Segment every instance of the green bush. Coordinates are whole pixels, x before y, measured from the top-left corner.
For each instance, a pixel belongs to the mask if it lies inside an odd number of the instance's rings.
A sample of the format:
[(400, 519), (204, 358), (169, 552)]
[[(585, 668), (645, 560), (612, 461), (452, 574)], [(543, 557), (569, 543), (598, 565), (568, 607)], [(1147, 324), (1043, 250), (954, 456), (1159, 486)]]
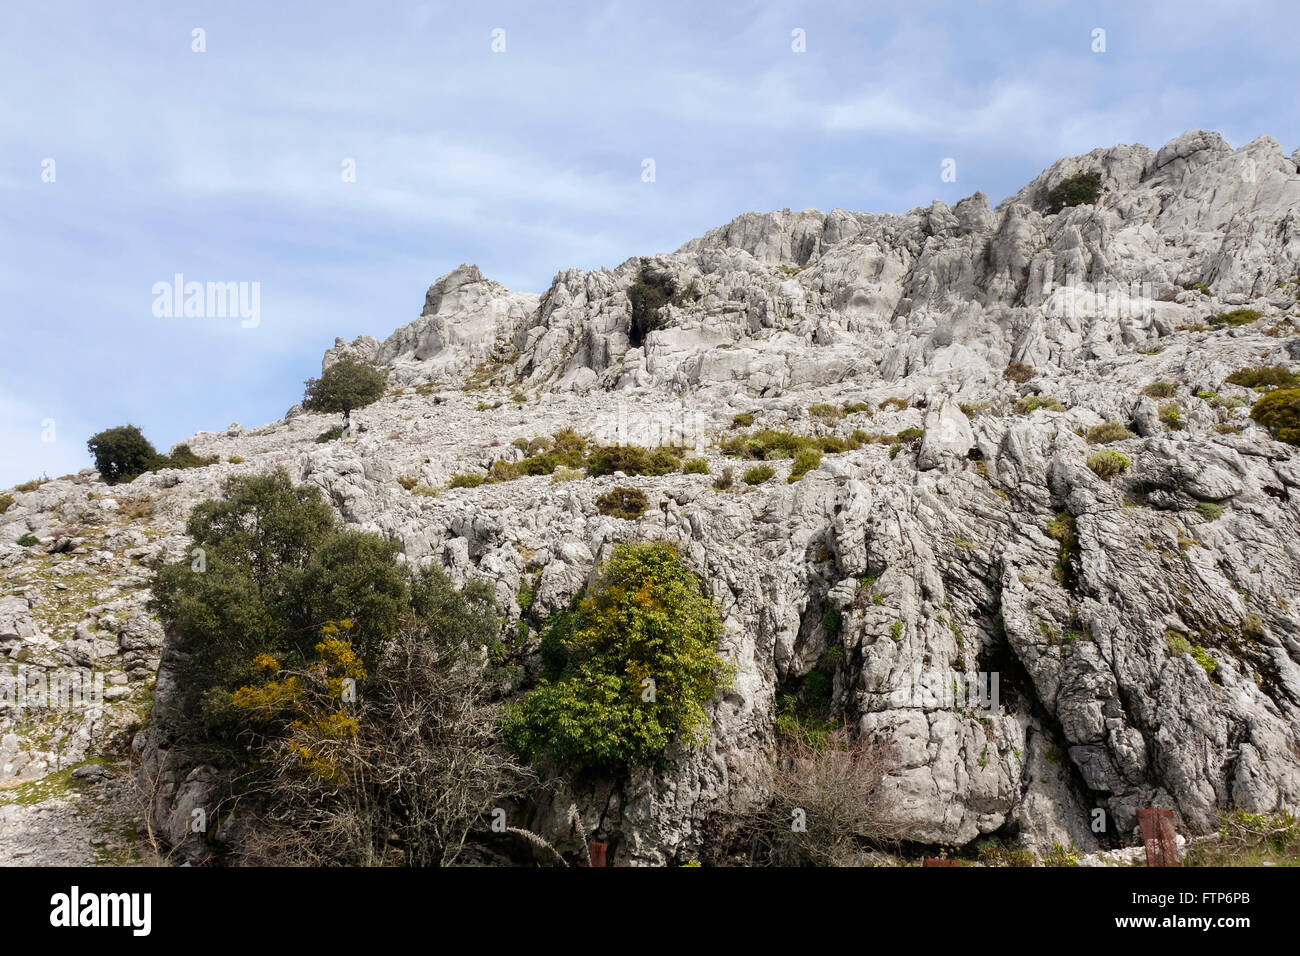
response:
[(1163, 402), (1158, 407), (1159, 420), (1171, 430), (1181, 430), (1184, 426), (1182, 406), (1176, 402)]
[(1033, 379), (1037, 374), (1036, 369), (1028, 364), (1017, 362), (1011, 362), (1005, 369), (1003, 375), (1004, 379), (1014, 382), (1018, 384), (1023, 384)]
[(898, 397), (891, 397), (881, 401), (880, 408), (883, 410), (890, 409), (899, 411), (906, 410), (909, 404), (906, 398)]
[(681, 469), (681, 462), (674, 450), (664, 447), (651, 451), (636, 445), (616, 445), (595, 448), (586, 460), (587, 474), (593, 478), (620, 472), (630, 476), (635, 475), (661, 476)]
[(344, 430), (342, 426), (333, 426), (320, 434), (315, 438), (315, 443), (323, 444), (337, 440), (342, 437)]
[(677, 288), (672, 278), (668, 276), (656, 276), (643, 268), (638, 277), (629, 288), (627, 294), (631, 307), (631, 322), (629, 332), (629, 344), (635, 348), (642, 344), (649, 333), (660, 328), (663, 323), (661, 312), (666, 305), (681, 305), (686, 298)]
[(733, 416), (731, 424), (731, 429), (742, 428), (748, 428), (753, 425), (755, 418), (754, 413), (740, 413)]
[(1178, 385), (1171, 382), (1161, 381), (1152, 383), (1144, 388), (1143, 393), (1149, 397), (1158, 399), (1174, 397), (1178, 390)]
[(1216, 315), (1209, 319), (1210, 324), (1219, 325), (1240, 326), (1251, 323), (1263, 317), (1261, 312), (1247, 308), (1239, 308)]
[(609, 491), (597, 497), (596, 502), (598, 510), (601, 514), (628, 520), (636, 520), (646, 511), (648, 504), (645, 494), (639, 489), (617, 486)]
[(10, 494), (0, 494), (0, 515), (7, 511), (14, 501), (14, 497)]
[(1030, 414), (1041, 409), (1053, 412), (1065, 412), (1065, 406), (1056, 398), (1047, 396), (1036, 395), (1032, 396), (1026, 396), (1018, 400), (1014, 408), (1018, 414)]
[(915, 427), (911, 427), (899, 431), (895, 436), (898, 442), (903, 443), (917, 441), (923, 437), (924, 433), (923, 429)]
[(726, 491), (731, 489), (734, 483), (733, 470), (731, 467), (725, 467), (722, 471), (715, 479), (713, 483), (714, 489), (718, 491)]
[(684, 461), (681, 469), (683, 474), (709, 474), (709, 469), (706, 460), (702, 458), (691, 458)]
[(568, 773), (591, 771), (620, 774), (633, 767), (659, 765), (670, 742), (696, 747), (706, 738), (709, 721), (703, 707), (720, 687), (730, 682), (730, 669), (716, 651), (721, 629), (719, 613), (708, 599), (703, 584), (667, 543), (618, 544), (571, 615), (560, 615), (543, 638), (548, 665), (538, 685), (503, 714), (503, 734), (516, 750), (531, 759), (546, 761)]
[(808, 407), (808, 413), (811, 417), (829, 421), (837, 420), (843, 416), (843, 414), (838, 407), (830, 404), (820, 403), (811, 405)]
[(231, 456), (226, 459), (228, 463), (237, 465), (242, 463), (246, 460), (241, 456)]
[(19, 537), (16, 542), (21, 548), (33, 547), (40, 544), (40, 540), (35, 536), (29, 533), (26, 533)]
[(1300, 446), (1300, 388), (1277, 390), (1265, 396), (1255, 403), (1251, 410), (1251, 417), (1261, 425), (1272, 430), (1277, 439), (1292, 445)]
[(1127, 456), (1111, 450), (1103, 450), (1092, 454), (1087, 461), (1088, 467), (1100, 477), (1107, 480), (1121, 473), (1131, 466), (1131, 460)]
[(870, 416), (872, 412), (871, 404), (864, 402), (857, 402), (855, 403), (845, 403), (842, 408), (843, 413), (847, 415), (856, 414), (865, 414)]
[(1208, 674), (1213, 674), (1217, 668), (1217, 660), (1202, 646), (1192, 644), (1185, 635), (1173, 630), (1166, 630), (1165, 637), (1170, 653), (1175, 656), (1190, 655), (1198, 665), (1202, 667)]
[(1226, 381), (1233, 384), (1254, 389), (1271, 387), (1282, 388), (1293, 388), (1300, 387), (1300, 376), (1280, 366), (1259, 366), (1241, 369), (1229, 375)]
[(323, 371), (320, 379), (307, 379), (303, 407), (306, 411), (328, 413), (342, 413), (346, 424), (353, 410), (370, 405), (382, 397), (386, 391), (387, 372), (371, 363), (345, 356), (332, 364)]
[(221, 459), (217, 455), (201, 457), (193, 453), (188, 444), (178, 444), (169, 455), (159, 455), (150, 470), (154, 471), (168, 468), (181, 469), (204, 467), (217, 463)]
[(376, 535), (340, 528), (322, 492), (314, 486), (295, 486), (282, 468), (271, 474), (228, 478), (223, 485), (223, 498), (194, 506), (186, 527), (191, 549), (177, 561), (165, 564), (155, 574), (151, 607), (185, 648), (177, 681), (177, 728), (183, 741), (214, 743), (227, 761), (246, 754), (247, 719), (232, 704), (232, 695), (239, 687), (262, 687), (268, 679), (258, 655), (267, 655), (288, 671), (302, 670), (313, 657), (323, 621), (347, 621), (350, 644), (368, 668), (385, 640), (393, 634), (407, 597), (405, 573), (397, 563), (398, 545)]
[(145, 437), (137, 426), (128, 424), (103, 431), (91, 437), (86, 444), (102, 479), (110, 485), (129, 481), (150, 470), (155, 464), (159, 456), (155, 448)]
[(769, 460), (793, 458), (799, 450), (807, 448), (821, 448), (821, 440), (810, 437), (769, 429), (762, 429), (752, 433), (733, 436), (722, 441), (720, 446), (723, 453), (731, 457), (745, 458), (757, 460)]
[(1195, 510), (1204, 517), (1208, 521), (1213, 521), (1222, 516), (1226, 509), (1223, 505), (1214, 502), (1202, 501), (1195, 506)]
[(1047, 193), (1048, 214), (1056, 214), (1065, 208), (1083, 204), (1095, 204), (1101, 195), (1101, 172), (1095, 170), (1079, 173), (1064, 179)]
[(795, 456), (791, 473), (787, 480), (789, 484), (799, 481), (807, 472), (818, 468), (821, 462), (822, 452), (814, 449), (801, 449)]
[(1105, 444), (1134, 438), (1135, 434), (1126, 427), (1118, 423), (1109, 422), (1091, 428), (1087, 435), (1087, 441), (1091, 444)]
[(485, 476), (474, 473), (456, 473), (451, 476), (448, 486), (450, 488), (474, 488), (483, 484), (486, 480)]
[(761, 484), (766, 482), (772, 478), (774, 474), (774, 470), (769, 466), (765, 465), (756, 465), (746, 470), (741, 479), (747, 484), (752, 486)]

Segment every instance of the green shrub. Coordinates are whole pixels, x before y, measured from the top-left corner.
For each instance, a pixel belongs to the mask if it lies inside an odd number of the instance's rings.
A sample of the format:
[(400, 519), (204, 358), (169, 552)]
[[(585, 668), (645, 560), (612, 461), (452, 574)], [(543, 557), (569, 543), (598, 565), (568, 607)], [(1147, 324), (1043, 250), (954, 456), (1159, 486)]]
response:
[(1165, 636), (1171, 654), (1178, 656), (1186, 654), (1191, 655), (1195, 662), (1205, 670), (1207, 674), (1213, 674), (1217, 668), (1217, 660), (1203, 647), (1199, 645), (1194, 645), (1183, 635), (1176, 631), (1166, 630)]
[(869, 403), (865, 402), (857, 402), (855, 403), (845, 403), (842, 407), (843, 413), (847, 415), (856, 414), (862, 414), (871, 415), (872, 409)]
[(746, 470), (741, 479), (747, 484), (752, 486), (765, 483), (773, 477), (774, 471), (770, 466), (764, 465), (756, 465)]
[(821, 460), (822, 452), (814, 449), (801, 449), (795, 456), (791, 473), (787, 480), (789, 484), (799, 481), (806, 473), (819, 467)]
[(733, 469), (730, 467), (725, 467), (719, 475), (715, 479), (713, 485), (714, 489), (718, 491), (726, 491), (731, 489), (734, 483)]
[(1124, 455), (1111, 450), (1103, 450), (1092, 454), (1087, 460), (1088, 467), (1100, 477), (1107, 480), (1125, 471), (1131, 464), (1131, 459)]
[(1032, 396), (1026, 396), (1018, 400), (1015, 406), (1016, 412), (1020, 414), (1031, 414), (1035, 411), (1042, 409), (1053, 412), (1065, 412), (1065, 406), (1056, 398), (1047, 396), (1036, 395)]
[(1222, 516), (1226, 509), (1223, 505), (1213, 502), (1203, 501), (1194, 506), (1196, 511), (1209, 521), (1213, 521)]
[(1220, 423), (1215, 425), (1213, 429), (1216, 434), (1240, 434), (1241, 429), (1238, 425), (1230, 423)]
[(755, 418), (754, 413), (740, 413), (733, 416), (731, 424), (731, 429), (744, 428), (748, 428), (753, 425)]
[(900, 411), (908, 409), (909, 404), (905, 398), (897, 397), (892, 397), (886, 399), (881, 402), (880, 407), (883, 410), (891, 409)]
[(691, 458), (684, 461), (681, 469), (683, 474), (709, 474), (709, 469), (706, 460), (702, 458)]
[(1272, 387), (1289, 389), (1300, 387), (1300, 376), (1280, 366), (1260, 366), (1240, 369), (1229, 376), (1226, 381), (1233, 384), (1254, 389)]
[(1251, 410), (1251, 416), (1257, 423), (1272, 430), (1277, 439), (1288, 444), (1300, 446), (1300, 388), (1277, 390), (1265, 396), (1255, 403)]
[(1163, 402), (1158, 407), (1159, 420), (1171, 430), (1181, 430), (1184, 426), (1182, 406), (1176, 402)]
[(217, 463), (220, 459), (217, 455), (201, 457), (193, 453), (188, 444), (178, 444), (169, 455), (159, 455), (150, 470), (154, 471), (168, 468), (181, 469), (204, 467)]
[(657, 476), (680, 470), (682, 461), (669, 448), (661, 448), (651, 451), (636, 445), (615, 445), (595, 448), (586, 460), (586, 469), (589, 476), (598, 477), (620, 472), (629, 475), (646, 475)]
[(1216, 315), (1209, 319), (1210, 324), (1217, 325), (1240, 326), (1254, 322), (1262, 317), (1262, 313), (1256, 310), (1247, 308), (1239, 308)]
[(1118, 423), (1109, 422), (1090, 429), (1087, 435), (1087, 441), (1091, 444), (1105, 444), (1130, 439), (1136, 437), (1134, 433), (1126, 427)]
[(618, 486), (596, 498), (597, 509), (601, 514), (628, 520), (636, 520), (646, 511), (648, 504), (645, 494), (638, 489)]
[(842, 412), (835, 406), (830, 404), (820, 403), (809, 406), (808, 411), (809, 417), (818, 418), (827, 421), (837, 420), (842, 417)]
[(670, 276), (656, 276), (643, 268), (638, 277), (629, 288), (627, 294), (631, 307), (631, 322), (629, 330), (629, 343), (634, 349), (642, 344), (649, 333), (660, 328), (663, 323), (661, 312), (666, 305), (681, 305), (685, 298)]
[(1077, 536), (1077, 519), (1067, 512), (1059, 512), (1054, 520), (1047, 521), (1046, 529), (1049, 535), (1059, 543), (1058, 558), (1053, 570), (1053, 577), (1060, 584), (1066, 587), (1072, 586), (1076, 576), (1075, 567), (1080, 548), (1080, 543)]
[(33, 547), (40, 544), (40, 540), (35, 536), (29, 533), (26, 533), (19, 537), (16, 542), (21, 548)]
[(582, 480), (585, 476), (585, 470), (578, 468), (572, 468), (562, 465), (558, 465), (552, 475), (552, 483), (559, 483), (576, 480)]
[(898, 442), (903, 443), (917, 441), (922, 438), (924, 433), (923, 429), (915, 427), (911, 427), (899, 431), (895, 436)]
[(103, 431), (91, 437), (86, 444), (103, 481), (110, 485), (129, 481), (151, 469), (158, 459), (158, 452), (137, 427), (129, 424)]
[(353, 410), (370, 405), (382, 397), (386, 390), (387, 372), (372, 363), (358, 360), (350, 356), (344, 356), (325, 369), (320, 378), (307, 380), (302, 407), (309, 412), (342, 413), (346, 425)]
[(15, 500), (12, 494), (5, 494), (0, 494), (0, 514), (5, 513)]
[(344, 430), (342, 426), (334, 426), (319, 434), (314, 441), (321, 444), (331, 442), (337, 440), (342, 437)]
[(1178, 385), (1174, 383), (1165, 381), (1159, 381), (1147, 385), (1143, 390), (1143, 394), (1151, 398), (1160, 399), (1173, 397), (1178, 392)]
[(1004, 371), (1003, 378), (1018, 384), (1023, 384), (1033, 379), (1037, 374), (1036, 369), (1028, 364), (1017, 362), (1013, 362), (1008, 364)]
[(889, 631), (891, 638), (896, 642), (901, 640), (904, 629), (904, 624), (900, 619), (891, 624)]
[(237, 465), (242, 463), (246, 460), (241, 456), (231, 456), (226, 459), (228, 463)]
[(437, 497), (439, 493), (438, 490), (426, 484), (419, 484), (410, 490), (413, 495), (421, 497)]
[(798, 451), (808, 448), (821, 449), (823, 440), (770, 429), (763, 429), (749, 434), (733, 436), (722, 441), (720, 446), (723, 453), (731, 457), (766, 460), (793, 458)]
[(1079, 173), (1064, 179), (1047, 193), (1048, 214), (1057, 214), (1065, 208), (1079, 205), (1095, 204), (1100, 197), (1102, 180), (1100, 171), (1093, 170)]
[(474, 473), (458, 473), (452, 475), (448, 485), (449, 488), (474, 488), (483, 484), (486, 480), (485, 476)]
[(704, 585), (667, 543), (618, 544), (571, 615), (560, 615), (543, 639), (549, 661), (539, 684), (502, 715), (504, 736), (521, 755), (548, 762), (570, 774), (591, 771), (620, 774), (633, 767), (659, 765), (671, 741), (697, 747), (706, 738), (709, 722), (703, 707), (720, 687), (730, 682), (730, 669), (716, 651), (721, 628), (719, 613), (705, 595)]
[(398, 484), (406, 490), (410, 491), (419, 484), (418, 479), (411, 476), (401, 476), (396, 479)]

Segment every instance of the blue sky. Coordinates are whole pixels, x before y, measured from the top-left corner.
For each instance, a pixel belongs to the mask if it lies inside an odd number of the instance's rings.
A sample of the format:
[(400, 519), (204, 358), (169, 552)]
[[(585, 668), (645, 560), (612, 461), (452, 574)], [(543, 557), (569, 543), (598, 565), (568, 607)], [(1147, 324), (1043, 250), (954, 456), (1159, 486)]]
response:
[[(276, 420), (294, 402), (335, 336), (385, 335), (418, 315), (428, 283), (464, 261), (511, 287), (542, 292), (559, 269), (612, 267), (630, 256), (669, 250), (746, 210), (821, 208), (895, 212), (984, 190), (996, 204), (1060, 156), (1122, 142), (1157, 146), (1189, 127), (1217, 128), (1235, 147), (1268, 133), (1290, 152), (1300, 144), (1294, 89), (1297, 34), (1294, 6), (1284, 2), (1019, 2), (618, 3), (218, 2), (122, 3), (6, 0), (0, 35), (0, 486), (86, 467), (88, 435), (129, 420), (163, 449), (197, 430)], [(260, 283), (260, 323), (244, 329), (238, 318), (157, 318), (153, 288), (179, 272), (189, 281)], [(941, 163), (956, 159), (957, 182), (941, 182)], [(1092, 52), (1094, 28), (1106, 30), (1106, 52)], [(792, 30), (804, 30), (807, 52), (792, 51)], [(655, 160), (655, 182), (642, 182), (643, 159)], [(505, 30), (505, 52), (492, 52), (495, 29)], [(346, 159), (355, 160), (356, 182), (342, 181)], [(205, 53), (193, 52), (195, 28), (204, 30)], [(54, 182), (42, 181), (45, 160), (54, 159)]]

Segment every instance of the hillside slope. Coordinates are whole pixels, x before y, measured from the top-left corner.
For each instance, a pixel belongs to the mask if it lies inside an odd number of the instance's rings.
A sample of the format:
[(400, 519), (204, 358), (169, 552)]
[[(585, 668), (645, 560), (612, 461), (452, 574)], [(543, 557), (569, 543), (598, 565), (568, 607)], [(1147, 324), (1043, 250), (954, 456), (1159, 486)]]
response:
[[(399, 541), (404, 558), (493, 583), (511, 629), (523, 619), (534, 642), (545, 615), (565, 607), (617, 541), (670, 540), (710, 585), (725, 622), (724, 655), (738, 670), (733, 686), (712, 703), (710, 738), (701, 750), (674, 749), (668, 769), (539, 796), (532, 827), (562, 847), (573, 844), (570, 805), (615, 840), (618, 862), (663, 863), (698, 857), (714, 816), (761, 802), (781, 698), (815, 669), (830, 677), (828, 710), (891, 739), (897, 759), (886, 784), (908, 840), (957, 848), (992, 833), (1040, 850), (1059, 843), (1088, 850), (1130, 839), (1139, 806), (1170, 806), (1190, 832), (1211, 830), (1222, 807), (1269, 811), (1300, 804), (1300, 455), (1248, 417), (1261, 392), (1226, 381), (1243, 367), (1299, 369), (1300, 173), (1268, 137), (1233, 151), (1217, 134), (1191, 131), (1159, 149), (1121, 145), (1060, 161), (994, 210), (983, 195), (896, 215), (809, 211), (746, 214), (669, 254), (634, 258), (613, 270), (561, 272), (542, 296), (512, 292), (464, 265), (430, 287), (422, 314), (386, 339), (337, 340), (323, 364), (350, 353), (389, 367), (391, 393), (352, 417), (365, 430), (335, 442), (315, 441), (335, 420), (292, 408), (282, 422), (190, 438), (194, 453), (221, 457), (208, 468), (152, 473), (110, 490), (90, 471), (19, 493), (0, 519), (0, 650), (29, 666), (103, 670), (115, 692), (99, 715), (0, 713), (0, 781), (35, 776), (82, 759), (140, 719), (158, 654), (157, 697), (172, 692), (171, 647), (145, 609), (148, 559), (184, 554), (183, 520), (192, 504), (218, 494), (223, 477), (285, 467), (295, 480), (319, 485), (345, 521)], [(556, 480), (544, 474), (450, 489), (450, 476), (522, 460), (529, 442), (569, 427), (604, 442), (685, 446), (707, 461), (710, 473)], [(152, 719), (134, 741), (157, 830), (198, 857), (207, 852), (188, 831), (189, 810), (210, 800), (211, 776), (174, 758), (165, 721)], [(829, 440), (817, 467), (791, 483), (789, 459), (771, 459), (772, 481), (715, 490), (717, 475), (754, 464), (727, 454), (763, 428)], [(1100, 200), (1050, 213), (1049, 192), (1069, 176), (1100, 171)], [(651, 507), (635, 522), (600, 514), (595, 499), (617, 484), (642, 490)], [(1105, 478), (1088, 461), (1105, 448), (1131, 464)], [(988, 711), (965, 688), (985, 685), (996, 675), (1000, 706)], [(1090, 445), (1089, 431), (1109, 422), (1132, 430)]]

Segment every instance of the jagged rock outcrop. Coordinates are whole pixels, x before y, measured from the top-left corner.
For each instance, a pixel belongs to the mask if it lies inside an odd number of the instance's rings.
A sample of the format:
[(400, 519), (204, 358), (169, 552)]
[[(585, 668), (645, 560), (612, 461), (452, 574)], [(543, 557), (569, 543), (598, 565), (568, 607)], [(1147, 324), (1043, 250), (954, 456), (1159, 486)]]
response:
[[(1268, 811), (1300, 804), (1300, 454), (1248, 418), (1256, 393), (1225, 381), (1246, 365), (1297, 367), (1295, 299), (1300, 268), (1300, 182), (1295, 161), (1266, 136), (1234, 151), (1217, 134), (1193, 131), (1160, 148), (1119, 146), (1060, 161), (993, 210), (983, 194), (898, 215), (805, 211), (746, 214), (668, 254), (632, 259), (613, 270), (561, 272), (541, 297), (511, 292), (464, 265), (430, 287), (422, 316), (387, 338), (338, 342), (323, 363), (351, 353), (388, 365), (396, 393), (354, 415), (367, 429), (349, 440), (317, 445), (325, 418), (300, 412), (261, 428), (196, 434), (189, 445), (222, 464), (136, 478), (129, 492), (154, 504), (149, 547), (180, 553), (184, 513), (228, 476), (286, 466), (295, 480), (318, 484), (346, 521), (399, 541), (405, 561), (439, 563), (457, 580), (489, 580), (514, 627), (521, 585), (529, 584), (532, 623), (565, 606), (616, 542), (652, 537), (671, 541), (710, 585), (727, 627), (722, 652), (737, 667), (734, 685), (713, 702), (711, 735), (702, 750), (674, 750), (668, 771), (575, 793), (559, 789), (534, 808), (534, 825), (551, 840), (571, 840), (570, 805), (579, 807), (588, 830), (611, 834), (618, 862), (664, 863), (700, 854), (711, 818), (763, 800), (777, 694), (833, 658), (832, 708), (891, 741), (896, 764), (886, 782), (909, 840), (956, 848), (989, 834), (1090, 849), (1130, 839), (1139, 806), (1169, 806), (1191, 832), (1210, 830), (1221, 807)], [(829, 453), (799, 481), (787, 483), (790, 461), (774, 461), (772, 482), (717, 492), (709, 474), (590, 478), (559, 483), (544, 475), (450, 490), (450, 475), (524, 457), (513, 443), (571, 427), (603, 441), (692, 446), (714, 473), (739, 464), (718, 448), (738, 412), (754, 413), (754, 426), (820, 436), (921, 434)], [(137, 739), (156, 829), (205, 853), (186, 828), (189, 812), (210, 799), (208, 772), (173, 757), (165, 720), (155, 718)], [(51, 496), (0, 516), (0, 567), (29, 568), (32, 557), (12, 543), (25, 531), (57, 540), (86, 502)], [(156, 652), (154, 625), (117, 615), (112, 626), (128, 677)], [(1100, 202), (1048, 214), (1047, 193), (1066, 177), (1092, 169), (1103, 175)], [(1107, 480), (1088, 467), (1090, 428), (1123, 423), (1135, 434), (1107, 444), (1132, 466)], [(655, 327), (633, 346), (632, 302), (639, 279), (671, 292)], [(617, 483), (644, 491), (651, 508), (636, 522), (600, 515), (595, 499)], [(41, 644), (14, 602), (0, 604), (0, 648)], [(1225, 309), (1251, 307), (1264, 317), (1236, 328), (1207, 321)], [(120, 563), (136, 539), (116, 536), (101, 549)], [(157, 680), (160, 703), (170, 691), (169, 644)], [(871, 408), (812, 416), (812, 404)], [(1033, 367), (1017, 382), (1002, 375), (1011, 361)], [(398, 479), (442, 492), (415, 496)]]

